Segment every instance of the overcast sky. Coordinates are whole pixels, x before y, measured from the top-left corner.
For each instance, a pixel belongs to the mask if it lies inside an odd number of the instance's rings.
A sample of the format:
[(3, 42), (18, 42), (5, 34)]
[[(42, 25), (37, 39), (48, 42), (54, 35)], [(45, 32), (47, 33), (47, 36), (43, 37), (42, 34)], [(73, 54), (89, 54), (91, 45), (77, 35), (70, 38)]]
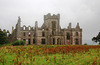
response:
[(60, 24), (62, 28), (67, 28), (69, 22), (73, 23), (72, 24), (72, 27), (75, 27), (78, 21), (80, 25), (80, 26), (83, 30), (83, 43), (85, 43), (92, 44), (93, 42), (91, 40), (92, 37), (97, 35), (100, 30), (100, 0), (0, 0), (0, 27), (1, 29), (5, 29), (10, 30), (11, 33), (12, 26), (16, 27), (15, 26), (17, 22), (18, 16), (20, 16), (22, 20), (21, 25), (22, 23), (22, 27), (24, 25), (29, 26), (27, 25), (35, 26), (35, 21), (38, 21), (38, 25), (40, 26), (42, 25), (44, 21), (43, 20), (43, 15), (45, 15), (49, 13), (54, 14), (58, 14), (59, 12), (60, 16)]

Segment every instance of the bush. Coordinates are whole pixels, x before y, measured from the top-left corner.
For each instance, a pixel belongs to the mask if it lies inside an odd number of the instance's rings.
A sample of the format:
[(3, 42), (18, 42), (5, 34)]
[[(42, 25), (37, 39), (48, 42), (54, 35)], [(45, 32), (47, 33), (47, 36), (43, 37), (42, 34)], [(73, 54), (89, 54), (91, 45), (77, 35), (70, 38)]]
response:
[(87, 45), (87, 43), (83, 44), (86, 45)]
[(25, 41), (21, 40), (18, 40), (14, 42), (11, 44), (15, 46), (18, 45), (25, 45)]

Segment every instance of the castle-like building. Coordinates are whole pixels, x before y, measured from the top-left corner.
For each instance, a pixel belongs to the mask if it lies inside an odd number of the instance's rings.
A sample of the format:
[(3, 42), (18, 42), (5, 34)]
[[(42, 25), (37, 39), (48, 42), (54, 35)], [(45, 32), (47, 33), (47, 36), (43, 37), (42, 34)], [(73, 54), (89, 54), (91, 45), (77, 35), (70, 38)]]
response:
[(61, 29), (60, 24), (60, 14), (54, 15), (56, 14), (51, 15), (49, 12), (47, 15), (44, 15), (44, 22), (42, 26), (40, 27), (38, 27), (38, 23), (36, 20), (35, 25), (35, 27), (31, 27), (31, 26), (26, 27), (25, 24), (22, 28), (21, 25), (21, 19), (22, 18), (18, 17), (18, 21), (14, 30), (14, 27), (12, 27), (12, 34), (11, 38), (14, 40), (22, 40), (26, 41), (26, 44), (48, 44), (53, 45), (51, 44), (56, 44), (65, 45), (63, 44), (68, 45), (66, 44), (71, 45), (69, 44), (76, 45), (81, 45), (82, 43), (82, 30), (79, 25), (79, 24), (78, 22), (75, 28), (72, 28), (72, 26), (70, 22), (69, 25), (67, 28)]

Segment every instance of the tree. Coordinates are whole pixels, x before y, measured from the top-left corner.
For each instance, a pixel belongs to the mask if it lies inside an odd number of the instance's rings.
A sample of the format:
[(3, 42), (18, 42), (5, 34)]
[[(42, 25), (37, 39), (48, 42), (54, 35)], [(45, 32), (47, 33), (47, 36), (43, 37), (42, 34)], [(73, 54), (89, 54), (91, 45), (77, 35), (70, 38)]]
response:
[(95, 37), (92, 38), (92, 42), (93, 41), (97, 43), (98, 41), (100, 45), (100, 31), (99, 34)]
[(4, 32), (0, 30), (0, 43), (1, 45), (7, 43), (9, 43), (8, 36), (7, 38), (6, 32)]

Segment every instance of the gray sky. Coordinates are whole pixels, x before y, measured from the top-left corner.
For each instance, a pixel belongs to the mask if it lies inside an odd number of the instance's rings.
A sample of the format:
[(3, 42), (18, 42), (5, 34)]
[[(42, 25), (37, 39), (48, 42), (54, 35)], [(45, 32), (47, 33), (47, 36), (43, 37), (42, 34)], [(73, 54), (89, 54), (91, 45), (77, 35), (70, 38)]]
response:
[(17, 23), (18, 16), (20, 16), (22, 20), (22, 26), (24, 25), (29, 26), (27, 25), (35, 26), (35, 21), (38, 21), (38, 25), (41, 26), (43, 23), (43, 15), (46, 15), (48, 13), (54, 14), (58, 14), (59, 12), (60, 16), (60, 24), (62, 28), (67, 28), (69, 22), (71, 22), (73, 26), (74, 27), (75, 27), (77, 22), (79, 22), (81, 27), (83, 30), (83, 43), (85, 43), (92, 44), (93, 42), (91, 40), (92, 37), (97, 35), (100, 30), (99, 28), (100, 26), (100, 0), (0, 0), (0, 28), (2, 29), (6, 29), (11, 31), (13, 25), (15, 28), (15, 24)]

